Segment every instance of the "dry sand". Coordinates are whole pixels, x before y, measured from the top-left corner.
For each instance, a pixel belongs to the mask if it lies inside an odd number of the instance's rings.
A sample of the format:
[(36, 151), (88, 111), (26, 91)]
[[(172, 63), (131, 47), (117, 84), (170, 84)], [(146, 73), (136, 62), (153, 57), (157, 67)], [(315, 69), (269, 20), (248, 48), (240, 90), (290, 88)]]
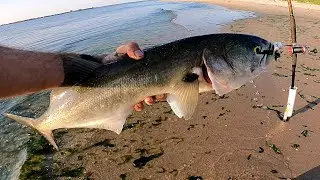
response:
[[(76, 170), (84, 173), (78, 179), (185, 179), (189, 178), (208, 179), (270, 179), (304, 177), (319, 179), (320, 175), (320, 56), (300, 55), (296, 83), (299, 93), (296, 99), (295, 116), (285, 123), (280, 120), (277, 112), (285, 110), (283, 106), (286, 102), (291, 78), (291, 59), (285, 52), (278, 62), (272, 62), (268, 71), (244, 87), (230, 93), (223, 97), (219, 97), (212, 92), (202, 94), (197, 111), (193, 118), (188, 121), (177, 118), (170, 110), (167, 103), (158, 103), (140, 113), (136, 113), (129, 119), (125, 129), (120, 135), (104, 130), (84, 130), (80, 129), (64, 131), (60, 130), (55, 132), (61, 151), (54, 154), (53, 170), (55, 175), (63, 175), (66, 170)], [(272, 41), (289, 41), (289, 21), (287, 7), (282, 7), (278, 5), (262, 5), (251, 2), (237, 1), (205, 1), (231, 8), (247, 10), (258, 12), (257, 18), (238, 21), (227, 27), (222, 31), (252, 34), (260, 36)], [(300, 8), (296, 8), (298, 31), (298, 41), (303, 44), (309, 44), (320, 48), (320, 11)], [(279, 148), (280, 152), (276, 153), (266, 142)], [(307, 132), (307, 138), (300, 133)], [(291, 147), (295, 144), (300, 147)], [(68, 177), (59, 177), (63, 179)]]

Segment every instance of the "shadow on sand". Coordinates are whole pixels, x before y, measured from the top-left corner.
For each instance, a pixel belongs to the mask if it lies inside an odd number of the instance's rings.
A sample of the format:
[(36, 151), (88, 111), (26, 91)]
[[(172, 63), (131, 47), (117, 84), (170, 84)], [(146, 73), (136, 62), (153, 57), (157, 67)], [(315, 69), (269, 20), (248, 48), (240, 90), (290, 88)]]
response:
[(305, 106), (297, 110), (293, 113), (293, 117), (294, 116), (300, 113), (303, 113), (311, 109), (313, 110), (313, 107), (317, 106), (320, 102), (320, 98), (317, 99), (313, 101), (308, 102), (310, 101), (307, 102), (310, 103)]
[(300, 180), (319, 180), (320, 178), (320, 165), (302, 174), (295, 178), (293, 179)]

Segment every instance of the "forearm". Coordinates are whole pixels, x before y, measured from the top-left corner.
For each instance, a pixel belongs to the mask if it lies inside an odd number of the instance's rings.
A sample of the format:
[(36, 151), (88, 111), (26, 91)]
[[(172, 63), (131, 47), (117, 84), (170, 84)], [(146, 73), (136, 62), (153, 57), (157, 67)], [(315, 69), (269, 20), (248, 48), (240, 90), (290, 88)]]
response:
[(137, 44), (132, 42), (130, 42), (125, 45), (120, 46), (116, 51), (115, 56), (114, 54), (99, 56), (95, 56), (75, 54), (64, 54), (44, 53), (27, 51), (8, 48), (0, 46), (0, 98), (33, 93), (36, 92), (61, 86), (72, 86), (79, 83), (83, 80), (89, 77), (90, 74), (96, 69), (105, 64), (109, 64), (111, 62), (119, 60), (119, 56), (126, 54), (131, 58), (137, 60), (143, 58), (143, 53)]
[(63, 64), (62, 60), (58, 54), (33, 52), (14, 49), (2, 47), (0, 47), (0, 97), (7, 97), (40, 91), (46, 89), (57, 87), (61, 85), (64, 80), (64, 73)]

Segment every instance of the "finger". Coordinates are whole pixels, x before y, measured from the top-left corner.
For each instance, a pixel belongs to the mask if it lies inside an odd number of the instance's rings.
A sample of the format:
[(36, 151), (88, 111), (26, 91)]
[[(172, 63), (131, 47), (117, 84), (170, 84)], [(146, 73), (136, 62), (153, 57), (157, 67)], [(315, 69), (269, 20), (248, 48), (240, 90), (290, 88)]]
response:
[(148, 97), (143, 101), (148, 105), (152, 105), (154, 101), (152, 97)]
[(141, 102), (135, 105), (134, 106), (134, 110), (138, 112), (141, 111), (142, 111), (143, 107), (143, 104)]
[(144, 55), (140, 48), (138, 44), (134, 42), (130, 42), (126, 44), (127, 48), (127, 52), (126, 52), (130, 58), (132, 58), (138, 60), (142, 58), (143, 58)]
[(144, 57), (143, 50), (142, 52), (138, 44), (134, 42), (130, 42), (125, 45), (123, 45), (117, 48), (116, 53), (120, 55), (126, 54), (131, 58), (138, 60)]
[(156, 101), (166, 101), (167, 95), (166, 94), (162, 94), (160, 95), (156, 95), (155, 97)]

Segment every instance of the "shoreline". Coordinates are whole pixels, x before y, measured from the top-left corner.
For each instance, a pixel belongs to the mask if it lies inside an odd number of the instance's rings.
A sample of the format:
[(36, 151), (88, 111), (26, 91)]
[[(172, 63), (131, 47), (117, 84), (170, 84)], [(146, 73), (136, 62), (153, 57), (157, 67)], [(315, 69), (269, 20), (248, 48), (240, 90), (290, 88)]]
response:
[[(278, 15), (285, 15), (289, 16), (288, 8), (288, 4), (287, 1), (275, 0), (160, 0), (166, 2), (170, 2), (176, 1), (185, 2), (194, 2), (205, 3), (223, 6), (229, 8), (238, 10), (242, 10), (253, 11), (258, 13)], [(297, 17), (308, 17), (310, 18), (315, 17), (315, 18), (320, 15), (320, 5), (309, 4), (305, 3), (301, 3), (294, 1), (293, 0), (294, 15)], [(268, 8), (264, 7), (268, 5)]]

